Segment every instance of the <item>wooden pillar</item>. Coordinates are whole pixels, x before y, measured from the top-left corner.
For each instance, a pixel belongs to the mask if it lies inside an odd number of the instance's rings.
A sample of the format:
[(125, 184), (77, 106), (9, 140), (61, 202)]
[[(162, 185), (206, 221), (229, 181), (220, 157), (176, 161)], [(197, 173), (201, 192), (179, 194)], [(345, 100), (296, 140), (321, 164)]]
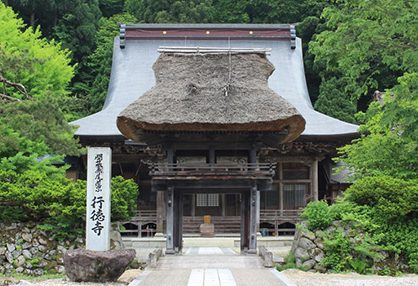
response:
[(278, 229), (278, 221), (276, 217), (275, 224), (275, 236), (278, 237), (279, 236)]
[(249, 192), (246, 190), (241, 192), (241, 231), (240, 238), (241, 254), (246, 254), (249, 248), (249, 196)]
[[(260, 200), (261, 202), (260, 195), (260, 191), (257, 190), (256, 193), (255, 204), (256, 218), (255, 216), (256, 231), (258, 236), (261, 236), (260, 227)], [(253, 141), (251, 148), (249, 152), (249, 163), (254, 164), (258, 163), (257, 162), (257, 149), (255, 144)], [(253, 169), (255, 170), (256, 168), (254, 167)]]
[(257, 189), (256, 182), (254, 182), (250, 192), (249, 201), (250, 214), (249, 225), (249, 245), (248, 254), (257, 254), (257, 194), (258, 190)]
[(165, 197), (165, 192), (163, 191), (157, 191), (157, 220), (156, 224), (157, 224), (156, 228), (156, 232), (155, 237), (163, 237), (163, 224), (164, 220), (165, 204), (165, 200), (164, 195)]
[(280, 213), (279, 211), (280, 216), (283, 216), (284, 200), (284, 190), (283, 183), (279, 183), (279, 207)]
[(213, 171), (214, 170), (213, 166), (216, 162), (216, 159), (215, 150), (213, 146), (209, 146), (209, 163), (211, 166), (211, 171)]
[(312, 169), (311, 167), (312, 173), (312, 201), (318, 201), (318, 191), (319, 193), (318, 186), (318, 160), (319, 159), (315, 158), (312, 164)]
[(166, 204), (167, 208), (167, 212), (166, 216), (167, 220), (166, 241), (166, 254), (173, 254), (175, 253), (174, 244), (174, 223), (175, 225), (174, 218), (174, 187), (172, 186), (168, 186), (167, 191), (167, 202)]
[(192, 194), (191, 197), (191, 216), (193, 216), (194, 217), (196, 213), (196, 194)]
[[(166, 239), (166, 254), (175, 254), (174, 244), (175, 238), (175, 223), (176, 225), (175, 216), (175, 211), (174, 207), (175, 203), (174, 188), (170, 183), (167, 187), (166, 215), (167, 226), (166, 234), (167, 238)], [(174, 147), (172, 142), (168, 142), (167, 157), (168, 170), (171, 170), (172, 165), (174, 162)]]
[(174, 251), (176, 253), (181, 253), (182, 249), (182, 245), (183, 225), (183, 195), (182, 193), (178, 191), (174, 191), (174, 204), (173, 208), (174, 218), (173, 239), (173, 243)]
[(222, 209), (221, 214), (224, 218), (226, 215), (226, 194), (222, 194), (220, 195), (221, 199), (221, 203)]
[(216, 161), (215, 154), (215, 150), (213, 146), (209, 146), (209, 163), (211, 164), (215, 164), (215, 159)]

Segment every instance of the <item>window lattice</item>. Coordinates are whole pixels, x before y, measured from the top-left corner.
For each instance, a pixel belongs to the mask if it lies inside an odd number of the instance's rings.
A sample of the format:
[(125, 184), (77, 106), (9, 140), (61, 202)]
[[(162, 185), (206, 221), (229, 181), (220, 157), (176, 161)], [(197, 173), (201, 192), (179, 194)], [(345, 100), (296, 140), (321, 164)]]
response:
[(218, 207), (219, 205), (219, 194), (197, 194), (196, 199), (196, 203), (197, 207)]

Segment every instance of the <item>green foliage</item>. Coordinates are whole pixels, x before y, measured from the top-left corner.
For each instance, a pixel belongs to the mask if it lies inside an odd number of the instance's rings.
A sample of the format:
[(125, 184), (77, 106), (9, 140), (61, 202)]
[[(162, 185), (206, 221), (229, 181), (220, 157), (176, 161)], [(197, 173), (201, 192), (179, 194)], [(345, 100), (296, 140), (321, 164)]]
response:
[(339, 199), (336, 204), (328, 206), (324, 201), (309, 203), (301, 217), (305, 219), (310, 230), (327, 228), (327, 232), (319, 232), (323, 238), (324, 249), (326, 254), (322, 265), (337, 272), (349, 270), (353, 270), (360, 273), (369, 272), (374, 261), (383, 259), (381, 250), (387, 251), (395, 262), (391, 264), (387, 264), (388, 270), (391, 274), (400, 270), (396, 268), (402, 261), (406, 261), (411, 269), (416, 272), (418, 271), (418, 245), (415, 240), (418, 235), (418, 180), (406, 180), (385, 176), (378, 177), (365, 177), (357, 181), (346, 191), (344, 199)]
[(316, 56), (316, 61), (322, 61), (325, 65), (327, 70), (341, 72), (352, 80), (347, 88), (354, 91), (353, 96), (356, 98), (368, 92), (370, 88), (383, 88), (378, 84), (383, 72), (389, 75), (400, 71), (407, 72), (417, 71), (417, 52), (415, 48), (417, 44), (418, 38), (415, 33), (416, 29), (417, 16), (418, 3), (407, 0), (396, 1), (378, 0), (370, 1), (362, 0), (358, 1), (342, 0), (336, 2), (340, 5), (327, 6), (323, 11), (322, 17), (325, 19), (328, 30), (324, 31), (317, 36), (310, 46), (311, 50)]
[[(0, 219), (3, 221), (41, 221), (46, 223), (64, 226), (63, 232), (67, 232), (71, 233), (75, 228), (79, 228), (78, 224), (81, 222), (79, 218), (85, 215), (85, 203), (81, 205), (80, 201), (83, 193), (80, 183), (73, 183), (69, 180), (62, 177), (57, 177), (53, 179), (48, 178), (46, 174), (38, 171), (32, 170), (27, 171), (23, 174), (19, 174), (12, 171), (7, 172), (2, 170), (0, 173), (0, 196), (1, 200), (0, 207)], [(83, 198), (85, 200), (85, 194)]]
[[(364, 135), (352, 144), (339, 149), (342, 155), (340, 159), (354, 172), (350, 179), (356, 182), (346, 191), (346, 201), (356, 204), (369, 211), (368, 223), (364, 223), (365, 228), (374, 238), (377, 244), (389, 250), (407, 261), (413, 271), (418, 272), (418, 247), (416, 243), (418, 220), (418, 192), (416, 176), (418, 169), (418, 157), (416, 124), (418, 116), (417, 102), (418, 94), (418, 73), (411, 73), (399, 78), (399, 84), (387, 91), (384, 100), (384, 106), (378, 103), (371, 104), (366, 114), (360, 114), (359, 118), (365, 122), (360, 128)], [(353, 212), (350, 217), (359, 217), (357, 212)], [(390, 269), (390, 273), (395, 273), (397, 269)]]
[(308, 1), (273, 1), (263, 0), (251, 1), (247, 0), (243, 1), (223, 0), (214, 0), (213, 5), (215, 8), (214, 14), (217, 22), (226, 23), (295, 23), (301, 19), (301, 12)]
[(92, 85), (88, 92), (87, 99), (89, 103), (89, 110), (92, 112), (97, 112), (101, 110), (105, 101), (107, 94), (107, 89), (109, 84), (112, 61), (114, 39), (119, 33), (119, 28), (116, 23), (133, 23), (137, 22), (136, 18), (128, 14), (120, 14), (110, 17), (109, 19), (101, 18), (100, 23), (100, 28), (96, 36), (96, 41), (97, 47), (93, 53), (89, 58), (89, 68), (91, 69), (92, 81), (85, 84)]
[(376, 219), (382, 220), (386, 223), (390, 223), (402, 217), (418, 217), (418, 180), (407, 181), (387, 176), (383, 176), (379, 177), (365, 177), (355, 182), (346, 192), (346, 199), (351, 201), (359, 205), (366, 205), (372, 209), (372, 213), (376, 216)]
[(54, 28), (54, 33), (61, 42), (63, 42), (63, 46), (73, 51), (74, 58), (80, 63), (82, 62), (82, 57), (90, 55), (95, 46), (95, 35), (99, 26), (98, 23), (101, 16), (98, 0), (79, 0), (77, 5), (68, 5), (59, 19), (57, 24)]
[(76, 127), (69, 125), (65, 118), (65, 114), (60, 107), (63, 101), (59, 98), (47, 94), (45, 97), (21, 102), (0, 102), (0, 136), (2, 140), (0, 143), (0, 169), (5, 170), (12, 170), (19, 173), (23, 173), (29, 170), (38, 170), (46, 174), (51, 178), (55, 176), (63, 176), (66, 168), (58, 168), (51, 163), (63, 162), (64, 155), (73, 155), (77, 156), (83, 154), (84, 150), (73, 136)]
[(129, 13), (137, 18), (140, 22), (147, 23), (209, 23), (213, 22), (213, 11), (212, 0), (195, 1), (185, 0), (167, 0), (163, 1), (143, 0), (125, 0), (125, 10)]
[[(44, 173), (34, 170), (30, 170), (22, 174), (11, 171), (0, 170), (0, 220), (5, 222), (22, 221), (33, 221), (40, 222), (39, 227), (56, 232), (58, 237), (62, 238), (83, 232), (86, 213), (86, 181), (80, 180), (74, 183), (63, 177), (50, 178)], [(125, 180), (121, 177), (112, 178), (112, 219), (117, 220), (127, 220), (135, 214), (136, 204), (136, 200), (138, 193), (138, 186), (131, 180)]]
[(125, 221), (130, 220), (130, 218), (136, 215), (136, 209), (137, 199), (139, 194), (138, 189), (138, 185), (132, 180), (126, 180), (120, 176), (116, 176), (118, 177), (113, 177), (111, 182), (112, 186), (112, 201), (111, 205), (112, 221)]
[(71, 85), (71, 89), (74, 94), (79, 94), (83, 95), (88, 94), (88, 88), (83, 82), (91, 77), (87, 62), (88, 56), (92, 53), (96, 46), (96, 40), (95, 42), (96, 33), (99, 27), (99, 21), (102, 15), (99, 6), (98, 0), (77, 0), (77, 5), (68, 5), (62, 11), (57, 23), (53, 28), (53, 32), (52, 36), (60, 41), (64, 47), (72, 51), (72, 62), (77, 64), (77, 70)]
[(359, 139), (354, 141), (354, 144), (348, 145), (340, 149), (341, 156), (339, 160), (344, 162), (353, 172), (351, 180), (356, 180), (364, 176), (383, 176), (387, 175), (403, 179), (411, 179), (415, 178), (418, 171), (418, 143), (416, 139), (418, 135), (416, 127), (418, 118), (418, 73), (411, 73), (399, 78), (399, 84), (387, 92), (384, 98), (385, 104), (383, 105), (377, 102), (371, 104), (366, 114), (361, 114), (361, 120), (365, 122), (360, 128), (364, 135)]
[[(26, 29), (22, 20), (18, 18), (11, 8), (6, 8), (3, 3), (0, 3), (0, 42), (0, 75), (11, 82), (23, 84), (32, 97), (40, 98), (52, 93), (58, 96), (65, 94), (65, 88), (73, 76), (74, 72), (74, 67), (69, 65), (70, 61), (70, 54), (68, 50), (61, 49), (61, 45), (54, 42), (55, 41), (48, 42), (45, 38), (41, 38), (41, 33), (39, 29), (33, 30), (30, 28)], [(3, 93), (16, 98), (22, 98), (23, 95), (10, 88)]]
[(367, 261), (365, 259), (361, 259), (357, 258), (356, 259), (350, 260), (349, 263), (352, 268), (357, 272), (355, 273), (364, 274), (367, 266)]
[(308, 228), (311, 230), (322, 230), (326, 228), (330, 225), (333, 220), (333, 218), (330, 214), (328, 203), (324, 200), (318, 201), (310, 202), (305, 209), (305, 211), (299, 216), (306, 220)]
[(352, 123), (356, 123), (354, 115), (357, 109), (356, 106), (350, 97), (346, 94), (345, 89), (346, 84), (348, 80), (343, 77), (338, 79), (333, 77), (328, 80), (323, 80), (320, 86), (319, 92), (319, 96), (314, 106), (316, 110), (320, 112), (343, 121)]
[(125, 0), (99, 0), (99, 6), (102, 13), (103, 17), (110, 17), (114, 15), (119, 14), (123, 12)]
[(11, 156), (19, 152), (30, 154), (37, 153), (40, 157), (47, 154), (66, 155), (81, 155), (83, 151), (77, 141), (72, 138), (77, 127), (69, 125), (61, 108), (65, 101), (51, 95), (47, 95), (43, 98), (18, 102), (0, 102), (1, 113), (0, 122), (3, 127), (0, 129), (3, 134), (2, 138), (7, 138), (8, 146), (4, 143), (0, 145), (0, 153), (1, 157)]
[(361, 274), (365, 271), (367, 265), (373, 263), (373, 258), (384, 258), (377, 250), (381, 250), (384, 248), (376, 246), (376, 240), (371, 236), (368, 233), (358, 232), (347, 234), (343, 229), (337, 228), (323, 234), (323, 242), (326, 255), (321, 263), (325, 267), (338, 272), (351, 269), (356, 271)]
[(287, 269), (296, 269), (296, 260), (295, 256), (293, 252), (292, 252), (287, 256), (285, 257), (284, 262), (286, 262), (282, 265), (277, 265), (276, 268), (279, 271), (283, 271)]
[(374, 223), (379, 226), (373, 229), (373, 234), (377, 238), (379, 243), (394, 252), (404, 256), (413, 270), (418, 272), (418, 246), (416, 242), (416, 238), (418, 234), (418, 193), (417, 180), (412, 180), (406, 181), (401, 179), (385, 176), (387, 177), (366, 177), (356, 182), (346, 191), (347, 195), (346, 199), (370, 208), (370, 215)]
[[(4, 100), (0, 101), (0, 135), (2, 139), (0, 143), (0, 168), (5, 171), (10, 170), (23, 173), (29, 170), (39, 170), (51, 177), (63, 175), (64, 169), (59, 169), (51, 165), (52, 162), (61, 162), (64, 154), (71, 155), (80, 155), (84, 151), (73, 137), (76, 127), (68, 125), (66, 114), (62, 109), (65, 98), (65, 88), (73, 76), (74, 68), (69, 65), (69, 52), (62, 49), (51, 40), (50, 44), (46, 39), (40, 38), (40, 30), (25, 29), (22, 20), (18, 19), (11, 9), (0, 3), (0, 24), (2, 28), (0, 32), (0, 75), (12, 82), (23, 84), (26, 88), (29, 94), (35, 100), (26, 100), (22, 102), (9, 102)], [(7, 96), (23, 99), (23, 95), (10, 88), (2, 90)]]

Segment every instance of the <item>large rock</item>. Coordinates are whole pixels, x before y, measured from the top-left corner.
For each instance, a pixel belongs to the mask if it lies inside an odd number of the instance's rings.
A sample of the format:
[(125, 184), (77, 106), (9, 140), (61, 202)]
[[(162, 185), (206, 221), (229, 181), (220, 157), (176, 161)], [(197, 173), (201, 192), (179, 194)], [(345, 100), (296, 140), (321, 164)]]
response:
[(102, 252), (98, 252), (81, 249), (67, 251), (64, 255), (64, 261), (65, 271), (70, 280), (76, 282), (103, 282), (116, 281), (123, 273), (136, 256), (136, 251), (132, 249), (127, 249)]

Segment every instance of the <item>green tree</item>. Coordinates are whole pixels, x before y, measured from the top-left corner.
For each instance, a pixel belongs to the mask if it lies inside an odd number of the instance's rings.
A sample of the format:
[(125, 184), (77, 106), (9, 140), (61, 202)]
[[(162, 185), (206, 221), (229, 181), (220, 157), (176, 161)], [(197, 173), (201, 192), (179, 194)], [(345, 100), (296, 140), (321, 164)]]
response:
[(355, 114), (357, 109), (351, 98), (346, 94), (344, 89), (347, 81), (347, 79), (343, 77), (338, 79), (334, 77), (329, 80), (321, 83), (319, 92), (319, 96), (314, 106), (316, 110), (335, 118), (348, 122), (352, 123), (356, 123)]
[(300, 20), (300, 17), (307, 1), (301, 1), (289, 0), (285, 1), (253, 0), (238, 1), (234, 0), (214, 0), (213, 4), (215, 8), (215, 21), (223, 23), (294, 23)]
[(89, 91), (88, 86), (85, 82), (91, 78), (90, 74), (90, 70), (87, 63), (87, 59), (96, 47), (96, 40), (95, 42), (96, 33), (99, 27), (99, 21), (101, 17), (101, 13), (98, 0), (77, 0), (77, 4), (72, 2), (58, 20), (54, 30), (53, 37), (61, 41), (64, 48), (67, 48), (72, 51), (72, 62), (77, 64), (76, 76), (73, 78), (71, 90), (75, 94), (87, 95)]
[(8, 102), (0, 101), (0, 136), (2, 139), (0, 143), (0, 169), (7, 170), (13, 170), (19, 173), (23, 173), (29, 170), (40, 170), (52, 177), (61, 176), (65, 176), (65, 168), (58, 168), (50, 164), (61, 162), (65, 155), (73, 155), (78, 156), (84, 153), (84, 149), (80, 145), (77, 140), (73, 138), (76, 127), (69, 125), (63, 112), (60, 107), (63, 101), (56, 97), (52, 96), (31, 100), (26, 100), (22, 102)]
[(113, 16), (117, 14), (121, 14), (122, 13), (124, 8), (125, 0), (99, 0), (99, 6), (103, 16), (104, 17), (108, 18)]
[[(70, 51), (61, 49), (61, 45), (53, 41), (49, 42), (44, 38), (41, 38), (41, 34), (39, 30), (34, 31), (30, 28), (26, 29), (22, 20), (18, 18), (11, 8), (6, 8), (4, 4), (0, 3), (0, 44), (0, 75), (8, 81), (23, 84), (33, 97), (42, 97), (49, 93), (53, 93), (57, 95), (62, 95), (66, 93), (65, 89), (73, 76), (74, 72), (74, 67), (70, 65)], [(18, 98), (22, 98), (22, 94), (18, 93), (13, 88), (2, 92), (4, 94)]]
[(374, 0), (370, 1), (362, 0), (337, 0), (338, 5), (329, 6), (324, 9), (322, 16), (325, 20), (327, 29), (319, 34), (310, 44), (310, 50), (315, 56), (315, 61), (322, 64), (330, 72), (338, 72), (351, 79), (346, 88), (347, 92), (352, 93), (353, 98), (359, 99), (361, 95), (370, 94), (370, 90), (377, 89), (383, 90), (396, 84), (396, 77), (405, 72), (416, 72), (417, 68), (418, 20), (417, 14), (418, 8), (418, 2), (406, 0), (395, 1), (391, 0)]
[(99, 26), (98, 22), (102, 15), (99, 6), (99, 0), (27, 0), (23, 1), (19, 0), (3, 0), (19, 14), (27, 24), (31, 26), (33, 30), (41, 31), (46, 38), (55, 40), (61, 42), (63, 47), (71, 51), (70, 57), (71, 61), (75, 68), (75, 72), (70, 87), (74, 94), (78, 94), (84, 97), (88, 94), (88, 86), (83, 82), (90, 79), (90, 71), (86, 62), (86, 58), (90, 55), (95, 48), (95, 36)]
[(340, 149), (341, 157), (338, 159), (342, 161), (352, 170), (351, 180), (356, 180), (365, 176), (377, 176), (388, 175), (396, 178), (407, 179), (411, 179), (415, 178), (418, 171), (418, 136), (416, 127), (418, 122), (418, 73), (411, 73), (399, 78), (399, 84), (388, 91), (384, 97), (384, 105), (377, 101), (371, 104), (366, 114), (359, 114), (360, 120), (365, 122), (361, 127), (362, 137), (352, 143)]
[(193, 1), (189, 0), (166, 0), (162, 1), (142, 0), (126, 0), (125, 5), (125, 10), (129, 13), (137, 18), (140, 22), (147, 23), (209, 23), (213, 22), (213, 11), (212, 0)]
[[(57, 16), (58, 9), (57, 4), (60, 2), (56, 0), (24, 0), (26, 1), (18, 0), (3, 0), (2, 2), (7, 6), (13, 7), (14, 10), (18, 13), (20, 18), (34, 30), (41, 25), (44, 36), (50, 36), (53, 27), (56, 23), (58, 15)], [(65, 2), (65, 0), (60, 1), (63, 2)]]
[(129, 14), (119, 14), (113, 16), (108, 19), (103, 17), (100, 21), (100, 28), (96, 36), (97, 47), (93, 53), (89, 58), (89, 66), (91, 70), (92, 81), (88, 83), (90, 87), (87, 97), (87, 101), (89, 102), (89, 108), (90, 112), (98, 112), (102, 108), (107, 95), (107, 89), (109, 84), (112, 61), (114, 38), (119, 35), (119, 28), (117, 23), (134, 23), (138, 20)]
[[(19, 173), (38, 168), (51, 175), (58, 173), (62, 175), (63, 171), (51, 165), (51, 162), (62, 160), (64, 154), (73, 155), (79, 155), (83, 152), (73, 135), (75, 130), (73, 126), (68, 125), (65, 114), (61, 107), (67, 98), (65, 89), (72, 77), (74, 68), (70, 66), (69, 52), (61, 49), (59, 44), (50, 43), (45, 39), (40, 37), (40, 31), (34, 31), (30, 28), (26, 29), (23, 23), (11, 9), (0, 3), (0, 49), (0, 76), (4, 83), (9, 82), (26, 87), (27, 92), (33, 100), (15, 101), (25, 99), (23, 94), (15, 91), (14, 86), (6, 83), (0, 96), (0, 135), (2, 139), (0, 143), (0, 168), (4, 170), (14, 170)], [(43, 160), (39, 159), (47, 155), (54, 155)]]

